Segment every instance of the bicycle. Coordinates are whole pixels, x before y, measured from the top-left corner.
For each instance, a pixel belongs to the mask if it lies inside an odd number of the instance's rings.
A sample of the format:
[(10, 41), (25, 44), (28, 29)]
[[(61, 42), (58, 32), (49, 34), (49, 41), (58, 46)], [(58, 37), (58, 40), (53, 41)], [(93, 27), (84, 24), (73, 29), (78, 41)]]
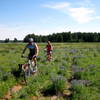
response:
[(44, 50), (46, 53), (46, 57), (47, 61), (51, 61), (52, 57), (52, 49), (51, 51), (47, 51), (46, 49)]
[(37, 66), (35, 66), (35, 63), (26, 56), (22, 56), (22, 58), (27, 58), (28, 60), (26, 64), (19, 64), (19, 68), (23, 74), (25, 83), (27, 84), (26, 78), (32, 75), (37, 72)]

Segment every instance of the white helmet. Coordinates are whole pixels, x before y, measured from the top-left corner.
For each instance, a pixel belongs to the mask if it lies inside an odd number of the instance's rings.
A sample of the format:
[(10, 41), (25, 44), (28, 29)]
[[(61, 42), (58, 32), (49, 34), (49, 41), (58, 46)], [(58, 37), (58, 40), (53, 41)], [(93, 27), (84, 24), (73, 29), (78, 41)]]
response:
[(29, 38), (29, 42), (33, 42), (34, 41), (33, 38)]

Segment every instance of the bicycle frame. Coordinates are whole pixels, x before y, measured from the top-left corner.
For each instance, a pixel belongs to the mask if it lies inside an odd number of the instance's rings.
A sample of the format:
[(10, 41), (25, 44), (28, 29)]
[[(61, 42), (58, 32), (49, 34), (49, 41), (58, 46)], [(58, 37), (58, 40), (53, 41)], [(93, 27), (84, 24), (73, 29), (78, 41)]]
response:
[[(23, 58), (27, 58), (28, 60), (27, 65), (25, 66), (29, 67), (25, 69), (26, 68), (21, 68), (24, 70), (25, 76), (25, 77), (30, 76), (33, 72), (33, 66), (35, 65), (33, 61), (29, 59), (28, 58), (27, 56), (23, 56)], [(24, 66), (26, 64), (22, 65)]]
[(47, 50), (45, 50), (46, 54), (46, 57), (47, 61), (51, 61), (52, 57), (52, 51), (49, 52), (49, 54)]
[(35, 66), (35, 63), (31, 60), (29, 59), (28, 58), (27, 56), (22, 56), (22, 58), (27, 58), (28, 59), (27, 64), (26, 62), (26, 64), (20, 64), (20, 68), (22, 71), (24, 75), (24, 79), (26, 86), (27, 84), (27, 77), (28, 77), (32, 74), (34, 73), (33, 66)]

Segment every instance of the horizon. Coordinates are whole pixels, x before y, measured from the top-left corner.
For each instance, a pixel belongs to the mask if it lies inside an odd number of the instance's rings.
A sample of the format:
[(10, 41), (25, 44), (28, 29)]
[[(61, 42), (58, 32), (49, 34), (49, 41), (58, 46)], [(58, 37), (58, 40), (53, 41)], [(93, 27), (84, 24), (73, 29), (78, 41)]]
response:
[(0, 3), (0, 36), (0, 40), (5, 40), (5, 38), (10, 38), (8, 39), (12, 40), (15, 38), (17, 38), (19, 40), (23, 40), (23, 39), (26, 35), (34, 33), (36, 35), (47, 35), (59, 32), (70, 32), (68, 31), (75, 32), (100, 32), (100, 27), (99, 29), (100, 23), (100, 13), (99, 15), (100, 6), (99, 8), (100, 1), (96, 0), (95, 1), (93, 0), (47, 0), (49, 1), (43, 0), (11, 0), (7, 1), (5, 0), (1, 0)]
[[(24, 37), (23, 38), (23, 39), (17, 39), (16, 37), (12, 38), (14, 39), (6, 38), (2, 40), (0, 40), (1, 41), (6, 41), (4, 40), (9, 39), (9, 41), (12, 41), (16, 39), (19, 41), (23, 41), (24, 39), (25, 38), (26, 38), (27, 35), (33, 35), (33, 34), (36, 36), (47, 36), (51, 35), (56, 34), (69, 33), (70, 32), (70, 34), (75, 34), (79, 33), (84, 34), (85, 33), (86, 34), (90, 33), (91, 34), (100, 34), (100, 32), (73, 32), (69, 31), (69, 32), (61, 32), (49, 34), (45, 35), (40, 35), (42, 34), (38, 35), (34, 34), (34, 33), (30, 34), (28, 34)], [(35, 38), (35, 37), (34, 36), (34, 38)]]

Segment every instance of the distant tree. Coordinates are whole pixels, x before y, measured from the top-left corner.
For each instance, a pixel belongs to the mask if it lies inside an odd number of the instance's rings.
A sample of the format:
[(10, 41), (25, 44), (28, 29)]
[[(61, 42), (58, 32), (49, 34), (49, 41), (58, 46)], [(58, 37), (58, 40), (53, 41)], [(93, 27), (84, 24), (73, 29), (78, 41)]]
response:
[(66, 42), (70, 42), (71, 40), (71, 32), (70, 31), (68, 32), (64, 32), (63, 35), (63, 41)]
[(63, 42), (63, 38), (62, 34), (60, 34), (58, 33), (56, 38), (57, 42)]
[(6, 43), (8, 43), (10, 41), (9, 38), (7, 38), (3, 41)]
[(13, 42), (18, 42), (17, 38), (14, 38)]
[(52, 42), (57, 42), (57, 34), (53, 33), (52, 36)]
[(100, 33), (98, 33), (98, 42), (100, 42)]

